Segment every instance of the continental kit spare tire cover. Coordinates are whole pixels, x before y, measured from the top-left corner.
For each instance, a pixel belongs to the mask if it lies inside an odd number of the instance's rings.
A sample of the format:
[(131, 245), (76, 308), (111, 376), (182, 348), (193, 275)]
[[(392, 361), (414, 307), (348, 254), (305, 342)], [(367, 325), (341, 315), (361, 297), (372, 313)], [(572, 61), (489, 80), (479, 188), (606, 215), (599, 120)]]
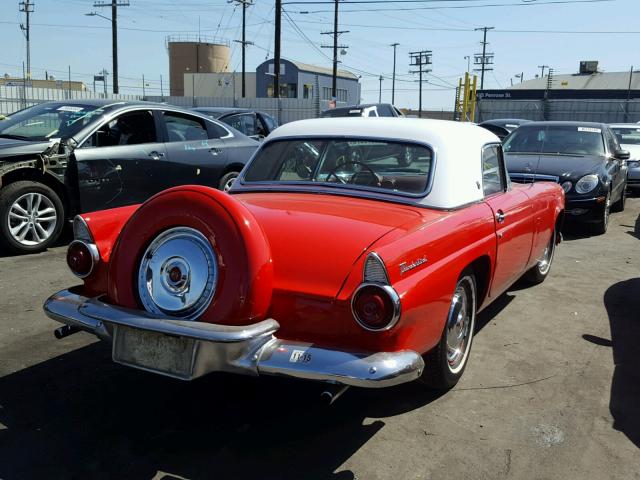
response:
[[(242, 204), (226, 193), (204, 186), (184, 186), (173, 188), (159, 193), (140, 206), (125, 225), (114, 248), (109, 267), (108, 296), (115, 304), (132, 309), (148, 309), (142, 299), (144, 284), (139, 291), (142, 256), (148, 259), (158, 241), (174, 232), (187, 231), (189, 235), (199, 241), (202, 250), (210, 254), (203, 257), (196, 242), (196, 248), (184, 248), (184, 243), (173, 243), (173, 251), (159, 254), (158, 263), (165, 263), (155, 267), (154, 275), (165, 275), (153, 280), (163, 288), (179, 288), (181, 284), (166, 285), (174, 280), (179, 282), (181, 270), (198, 269), (201, 275), (205, 258), (209, 258), (215, 266), (215, 280), (212, 294), (195, 319), (206, 322), (233, 325), (243, 325), (262, 320), (268, 312), (272, 292), (273, 270), (269, 245), (262, 229), (253, 216)], [(173, 278), (168, 272), (173, 265), (179, 265)], [(184, 255), (187, 249), (197, 251), (195, 256)]]

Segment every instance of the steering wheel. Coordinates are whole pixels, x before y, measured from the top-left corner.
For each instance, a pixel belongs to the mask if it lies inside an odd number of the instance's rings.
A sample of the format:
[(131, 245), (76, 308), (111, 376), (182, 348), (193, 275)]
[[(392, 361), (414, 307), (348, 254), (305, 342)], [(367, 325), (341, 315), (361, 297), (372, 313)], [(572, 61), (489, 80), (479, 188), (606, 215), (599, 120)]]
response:
[(336, 173), (339, 169), (349, 164), (354, 165), (359, 165), (365, 168), (371, 175), (375, 180), (375, 185), (379, 185), (379, 181), (378, 176), (372, 168), (366, 164), (362, 162), (357, 160), (347, 161), (338, 165), (331, 170), (327, 175), (327, 181), (333, 175), (340, 183), (345, 184), (350, 184), (354, 183), (355, 178), (362, 172), (357, 172), (353, 173), (347, 181), (340, 177)]

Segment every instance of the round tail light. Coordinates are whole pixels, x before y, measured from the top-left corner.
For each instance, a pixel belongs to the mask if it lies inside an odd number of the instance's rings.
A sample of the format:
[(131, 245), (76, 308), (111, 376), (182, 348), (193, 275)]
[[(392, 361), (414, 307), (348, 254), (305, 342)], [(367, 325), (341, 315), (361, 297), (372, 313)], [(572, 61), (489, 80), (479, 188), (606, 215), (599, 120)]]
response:
[(84, 278), (91, 274), (92, 272), (98, 257), (97, 249), (95, 245), (86, 243), (75, 239), (68, 247), (67, 256), (67, 263), (73, 274), (80, 278)]
[(387, 285), (369, 284), (363, 284), (358, 288), (353, 297), (352, 304), (352, 308), (353, 314), (357, 322), (364, 328), (371, 331), (382, 331), (387, 330), (393, 327), (399, 318), (400, 314), (400, 301), (399, 297), (393, 288)]

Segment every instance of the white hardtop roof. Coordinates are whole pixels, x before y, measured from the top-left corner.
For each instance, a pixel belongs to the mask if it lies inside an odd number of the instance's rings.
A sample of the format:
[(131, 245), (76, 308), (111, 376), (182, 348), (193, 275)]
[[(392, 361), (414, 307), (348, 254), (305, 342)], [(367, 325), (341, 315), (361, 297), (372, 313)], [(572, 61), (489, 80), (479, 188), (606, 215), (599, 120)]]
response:
[(437, 208), (454, 208), (483, 199), (481, 154), (484, 146), (490, 143), (500, 143), (499, 138), (489, 131), (474, 124), (450, 121), (407, 118), (359, 117), (350, 118), (328, 118), (304, 120), (288, 123), (278, 128), (268, 136), (268, 142), (283, 138), (337, 137), (341, 138), (350, 137), (407, 141), (427, 144), (433, 149), (435, 161), (431, 191), (425, 197), (416, 199), (416, 203)]

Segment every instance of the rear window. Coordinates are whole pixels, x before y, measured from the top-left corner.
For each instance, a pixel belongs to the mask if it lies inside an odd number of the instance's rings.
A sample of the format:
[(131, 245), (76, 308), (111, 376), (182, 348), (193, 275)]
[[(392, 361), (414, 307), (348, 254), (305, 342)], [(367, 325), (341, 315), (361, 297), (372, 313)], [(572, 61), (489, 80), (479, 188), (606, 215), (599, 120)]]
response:
[(540, 125), (524, 125), (513, 131), (504, 144), (503, 149), (505, 153), (543, 153), (577, 155), (605, 155), (602, 129), (596, 126)]
[(432, 169), (432, 152), (428, 147), (409, 143), (374, 140), (346, 139), (302, 139), (298, 140), (280, 140), (269, 143), (262, 148), (247, 168), (244, 178), (244, 183), (264, 182), (282, 184), (322, 184), (345, 188), (362, 188), (380, 190), (386, 193), (419, 194), (426, 192)]

